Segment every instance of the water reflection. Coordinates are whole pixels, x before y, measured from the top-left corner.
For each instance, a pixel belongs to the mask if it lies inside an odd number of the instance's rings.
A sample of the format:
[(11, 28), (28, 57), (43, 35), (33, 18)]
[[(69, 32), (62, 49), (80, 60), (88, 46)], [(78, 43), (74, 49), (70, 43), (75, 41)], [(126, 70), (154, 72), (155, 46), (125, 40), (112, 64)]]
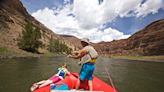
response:
[[(107, 68), (118, 91), (121, 92), (161, 92), (163, 91), (164, 79), (164, 63), (156, 62), (146, 62), (138, 61), (113, 59), (105, 58), (100, 57), (97, 62), (96, 65), (96, 69), (94, 73), (95, 75), (107, 83), (110, 84), (107, 73), (105, 71), (105, 67)], [(66, 56), (55, 56), (57, 57), (47, 58), (37, 58), (17, 59), (6, 59), (0, 60), (0, 81), (1, 85), (0, 88), (0, 92), (29, 92), (29, 89), (32, 84), (33, 83), (48, 78), (57, 72), (57, 68), (63, 63), (66, 62), (68, 65), (68, 69), (73, 72), (78, 72), (80, 68), (75, 60), (67, 58)]]

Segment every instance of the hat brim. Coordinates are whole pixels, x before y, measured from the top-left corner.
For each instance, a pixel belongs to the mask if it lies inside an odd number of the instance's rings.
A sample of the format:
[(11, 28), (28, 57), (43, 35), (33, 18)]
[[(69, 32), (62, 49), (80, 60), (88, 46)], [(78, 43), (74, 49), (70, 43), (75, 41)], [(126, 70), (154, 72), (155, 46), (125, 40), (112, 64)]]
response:
[(85, 43), (90, 44), (90, 43), (82, 40), (80, 41)]

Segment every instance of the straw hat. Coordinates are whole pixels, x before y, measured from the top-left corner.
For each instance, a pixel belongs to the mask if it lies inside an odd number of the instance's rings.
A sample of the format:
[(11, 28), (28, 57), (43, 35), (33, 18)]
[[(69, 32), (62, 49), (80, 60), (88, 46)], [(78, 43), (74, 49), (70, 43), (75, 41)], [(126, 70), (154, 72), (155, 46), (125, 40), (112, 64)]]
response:
[(81, 42), (84, 42), (90, 44), (89, 39), (87, 38), (83, 38), (82, 37)]

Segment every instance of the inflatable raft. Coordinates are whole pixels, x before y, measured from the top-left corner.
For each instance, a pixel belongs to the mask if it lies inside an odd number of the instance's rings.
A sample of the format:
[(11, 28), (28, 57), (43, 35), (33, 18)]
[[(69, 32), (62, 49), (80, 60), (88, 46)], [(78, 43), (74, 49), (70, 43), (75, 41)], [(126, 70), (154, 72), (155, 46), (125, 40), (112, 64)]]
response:
[[(116, 90), (112, 87), (101, 80), (94, 76), (93, 77), (93, 91), (102, 92), (116, 92)], [(68, 89), (67, 91), (66, 90), (61, 92), (71, 92), (72, 92), (71, 89), (74, 89), (78, 79), (78, 73), (71, 73), (70, 75), (66, 76), (64, 80), (59, 81), (57, 84), (63, 83), (63, 84), (67, 85)], [(38, 89), (32, 92), (50, 92), (51, 87), (50, 86), (50, 85), (43, 87)], [(89, 90), (88, 82), (86, 81), (82, 81), (80, 85), (80, 88), (78, 89)], [(78, 92), (79, 91), (74, 91), (74, 92)], [(54, 90), (53, 92), (55, 92)], [(57, 92), (59, 92), (58, 90)]]

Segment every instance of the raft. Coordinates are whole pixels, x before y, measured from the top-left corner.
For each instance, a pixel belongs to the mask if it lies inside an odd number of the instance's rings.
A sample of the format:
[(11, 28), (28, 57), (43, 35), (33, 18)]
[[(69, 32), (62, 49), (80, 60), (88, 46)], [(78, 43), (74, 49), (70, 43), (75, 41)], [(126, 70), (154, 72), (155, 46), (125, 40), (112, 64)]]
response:
[[(99, 92), (116, 92), (116, 90), (111, 86), (107, 84), (95, 76), (93, 76), (93, 91), (96, 92), (96, 91)], [(58, 83), (63, 83), (67, 85), (69, 90), (63, 91), (61, 92), (73, 92), (70, 90), (75, 89), (76, 84), (78, 79), (78, 73), (71, 73), (71, 74), (66, 76), (64, 80), (59, 81)], [(89, 90), (88, 82), (86, 81), (81, 81), (80, 88), (78, 89), (83, 89), (83, 91), (78, 91), (81, 92), (82, 92), (86, 90), (86, 91)], [(50, 85), (47, 85), (47, 86), (34, 90), (33, 92), (50, 92)], [(79, 92), (77, 91), (72, 91), (75, 92)], [(57, 92), (59, 92), (58, 90)]]

